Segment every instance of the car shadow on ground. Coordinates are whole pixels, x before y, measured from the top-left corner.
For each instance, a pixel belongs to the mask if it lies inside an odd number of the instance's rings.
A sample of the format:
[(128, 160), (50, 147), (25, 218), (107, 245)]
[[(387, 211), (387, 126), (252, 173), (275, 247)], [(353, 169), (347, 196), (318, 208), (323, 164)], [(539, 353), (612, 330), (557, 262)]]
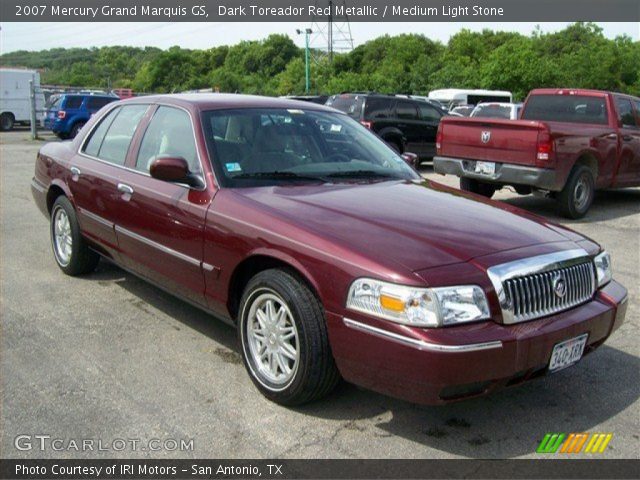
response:
[[(577, 365), (552, 375), (484, 397), (443, 406), (421, 406), (388, 397), (342, 382), (329, 397), (317, 402), (293, 409), (297, 414), (339, 421), (339, 427), (362, 434), (364, 442), (370, 435), (381, 438), (396, 436), (454, 455), (473, 458), (509, 458), (533, 453), (543, 436), (549, 432), (589, 432), (629, 407), (640, 397), (640, 359), (622, 351), (605, 345), (585, 358)], [(222, 346), (234, 357), (234, 363), (241, 364), (235, 329), (212, 316), (170, 295), (108, 262), (102, 261), (98, 270), (86, 278), (99, 282), (115, 282), (134, 296)]]

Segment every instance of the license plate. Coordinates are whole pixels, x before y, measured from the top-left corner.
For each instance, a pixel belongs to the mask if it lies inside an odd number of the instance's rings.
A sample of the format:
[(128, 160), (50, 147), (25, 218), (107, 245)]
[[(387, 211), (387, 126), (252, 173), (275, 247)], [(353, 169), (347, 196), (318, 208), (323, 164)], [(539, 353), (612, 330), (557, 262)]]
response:
[(477, 161), (475, 165), (475, 173), (490, 175), (491, 175), (495, 174), (496, 166), (495, 162), (491, 162)]
[(549, 364), (549, 372), (555, 372), (570, 366), (578, 362), (582, 356), (587, 342), (588, 334), (583, 334), (583, 335), (564, 341), (555, 345), (552, 352)]

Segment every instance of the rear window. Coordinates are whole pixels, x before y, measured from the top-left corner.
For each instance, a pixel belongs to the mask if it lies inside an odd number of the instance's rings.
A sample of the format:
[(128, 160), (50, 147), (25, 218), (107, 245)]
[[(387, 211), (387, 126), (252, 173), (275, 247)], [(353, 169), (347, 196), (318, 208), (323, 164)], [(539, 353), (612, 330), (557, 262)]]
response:
[(91, 110), (98, 110), (109, 103), (110, 103), (118, 99), (114, 98), (106, 97), (89, 97), (87, 101), (87, 108)]
[(64, 108), (67, 109), (76, 109), (81, 107), (83, 100), (84, 97), (78, 96), (67, 96), (64, 100)]
[(385, 98), (368, 97), (365, 103), (365, 118), (369, 119), (382, 118), (387, 118), (391, 117), (392, 100)]
[(601, 124), (606, 125), (608, 121), (604, 97), (583, 96), (575, 95), (531, 95), (528, 100), (523, 111), (521, 118), (525, 120), (555, 121), (562, 122), (588, 124)]
[(496, 118), (509, 119), (511, 114), (511, 108), (508, 106), (504, 106), (492, 104), (485, 105), (480, 105), (475, 108), (470, 117)]
[(361, 114), (364, 97), (359, 95), (337, 95), (328, 101), (327, 105), (339, 110), (347, 114), (353, 118), (359, 119)]

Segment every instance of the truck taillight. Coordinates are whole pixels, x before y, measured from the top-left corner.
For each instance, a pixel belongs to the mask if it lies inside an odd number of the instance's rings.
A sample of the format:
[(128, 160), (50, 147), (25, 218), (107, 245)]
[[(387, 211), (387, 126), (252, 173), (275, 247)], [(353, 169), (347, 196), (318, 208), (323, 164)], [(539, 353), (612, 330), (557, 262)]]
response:
[(436, 140), (436, 154), (440, 155), (441, 151), (442, 141), (443, 139), (442, 124), (440, 124), (437, 131)]
[(61, 110), (57, 112), (57, 118), (60, 119), (64, 119), (66, 116), (66, 112), (63, 110)]
[(553, 141), (548, 131), (541, 131), (538, 133), (537, 150), (537, 154), (536, 159), (538, 166), (543, 166), (547, 164), (552, 160), (553, 146)]
[(360, 121), (361, 124), (367, 128), (370, 129), (372, 128), (372, 122), (366, 121)]

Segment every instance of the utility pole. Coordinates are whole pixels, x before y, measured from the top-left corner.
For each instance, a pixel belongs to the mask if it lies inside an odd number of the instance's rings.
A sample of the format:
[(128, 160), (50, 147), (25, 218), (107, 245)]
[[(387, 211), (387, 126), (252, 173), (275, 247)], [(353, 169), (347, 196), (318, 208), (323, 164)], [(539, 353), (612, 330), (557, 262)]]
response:
[(310, 90), (310, 60), (309, 41), (309, 37), (313, 32), (309, 27), (303, 31), (299, 29), (295, 29), (298, 35), (305, 33), (305, 93), (309, 94)]

